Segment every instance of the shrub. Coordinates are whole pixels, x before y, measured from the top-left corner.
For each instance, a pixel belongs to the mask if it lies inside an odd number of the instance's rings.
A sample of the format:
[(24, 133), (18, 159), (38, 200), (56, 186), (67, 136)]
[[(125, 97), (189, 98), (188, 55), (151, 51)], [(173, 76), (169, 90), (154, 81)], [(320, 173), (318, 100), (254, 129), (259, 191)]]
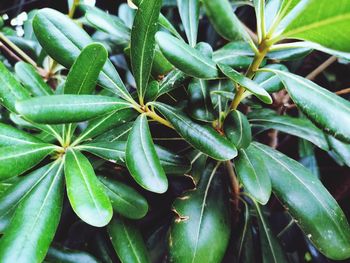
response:
[[(305, 78), (290, 72), (287, 61), (301, 59), (316, 49), (346, 60), (350, 58), (350, 1), (338, 0), (335, 7), (325, 0), (287, 1), (253, 1), (256, 15), (257, 35), (248, 30), (232, 10), (238, 3), (222, 0), (177, 0), (177, 8), (182, 22), (161, 14), (162, 0), (144, 0), (130, 3), (137, 11), (124, 4), (120, 8), (118, 17), (91, 6), (74, 3), (68, 16), (49, 8), (31, 11), (22, 45), (34, 45), (33, 52), (24, 53), (2, 32), (0, 38), (24, 59), (13, 67), (6, 61), (0, 64), (0, 94), (4, 115), (0, 128), (0, 178), (1, 182), (0, 209), (1, 227), (0, 252), (1, 262), (96, 262), (98, 257), (101, 261), (142, 262), (162, 262), (193, 263), (230, 261), (245, 262), (300, 262), (305, 253), (293, 258), (271, 227), (272, 200), (278, 199), (289, 213), (278, 213), (286, 224), (282, 234), (294, 227), (293, 234), (301, 229), (311, 252), (313, 245), (329, 259), (342, 260), (350, 258), (350, 228), (344, 213), (317, 176), (298, 162), (277, 150), (274, 143), (266, 146), (266, 131), (271, 129), (299, 137), (303, 147), (300, 155), (314, 158), (314, 147), (333, 152), (347, 164), (350, 150), (350, 102)], [(66, 243), (68, 229), (73, 243), (89, 243), (91, 247), (83, 249), (94, 255), (60, 248)], [(210, 22), (212, 35), (198, 34), (199, 20)], [(297, 114), (285, 114), (284, 105), (298, 110)], [(73, 21), (75, 10), (79, 10), (84, 14)], [(165, 5), (162, 12), (175, 9)]]

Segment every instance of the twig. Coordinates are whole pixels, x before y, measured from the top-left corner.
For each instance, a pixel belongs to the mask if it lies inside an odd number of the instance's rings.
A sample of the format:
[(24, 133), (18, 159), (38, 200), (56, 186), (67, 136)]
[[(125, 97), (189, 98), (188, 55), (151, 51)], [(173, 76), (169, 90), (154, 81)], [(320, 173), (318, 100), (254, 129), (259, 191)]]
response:
[(342, 95), (349, 94), (350, 92), (350, 88), (347, 88), (345, 89), (340, 90), (336, 92), (334, 93), (338, 95)]
[(0, 49), (1, 49), (6, 53), (10, 56), (8, 57), (10, 57), (16, 61), (21, 61), (21, 59), (14, 53), (5, 45), (0, 41)]
[(332, 56), (329, 58), (320, 65), (314, 70), (306, 76), (306, 79), (312, 80), (314, 79), (320, 74), (327, 68), (332, 64), (337, 61), (337, 57), (333, 56)]
[[(232, 196), (233, 210), (233, 214), (236, 215), (238, 214), (239, 210), (239, 192), (240, 194), (239, 184), (235, 173), (232, 165), (231, 161), (226, 161), (225, 163), (229, 177), (231, 182), (232, 190)], [(236, 222), (238, 220), (238, 216), (234, 217), (236, 218), (235, 220)]]

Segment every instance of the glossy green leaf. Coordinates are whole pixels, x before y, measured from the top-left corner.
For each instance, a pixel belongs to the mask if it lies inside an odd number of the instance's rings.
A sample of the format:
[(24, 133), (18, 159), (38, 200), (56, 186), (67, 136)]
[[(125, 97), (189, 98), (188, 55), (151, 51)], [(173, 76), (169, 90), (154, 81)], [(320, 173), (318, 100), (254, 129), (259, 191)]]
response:
[(272, 103), (272, 99), (266, 90), (265, 90), (256, 83), (228, 66), (224, 64), (218, 64), (219, 67), (223, 74), (232, 80), (245, 88), (253, 94), (264, 103), (270, 104)]
[(125, 107), (121, 107), (118, 109), (104, 116), (91, 120), (86, 128), (80, 135), (74, 143), (74, 144), (78, 144), (79, 142), (87, 140), (97, 136), (115, 127), (125, 123), (133, 119), (137, 116), (136, 111), (129, 106), (130, 105), (125, 105)]
[(158, 93), (159, 93), (159, 82), (155, 80), (150, 82), (149, 82), (148, 86), (146, 90), (144, 98), (145, 98), (145, 101), (152, 101), (156, 98)]
[(176, 89), (182, 85), (187, 78), (186, 74), (181, 71), (177, 69), (176, 69), (172, 71), (161, 81), (158, 93), (158, 96), (160, 96), (173, 90)]
[(29, 92), (22, 86), (20, 85), (13, 75), (9, 71), (1, 61), (0, 62), (0, 103), (4, 106), (9, 110), (13, 112), (16, 112), (15, 107), (15, 103), (17, 100), (21, 100), (29, 98), (30, 96)]
[(192, 79), (188, 87), (188, 91), (189, 101), (188, 108), (190, 116), (194, 119), (202, 121), (209, 122), (215, 120), (215, 114), (211, 100), (209, 91), (208, 82), (204, 80), (198, 79)]
[(193, 47), (196, 45), (197, 39), (198, 30), (199, 14), (200, 5), (199, 0), (177, 0), (177, 4), (179, 9), (179, 13), (182, 21), (187, 38), (189, 44)]
[(263, 159), (268, 170), (271, 179), (273, 192), (289, 211), (292, 216), (296, 219), (299, 226), (318, 249), (322, 253), (331, 259), (338, 260), (346, 259), (350, 257), (350, 227), (343, 212), (335, 200), (318, 179), (300, 164), (279, 152), (271, 148), (258, 143), (252, 143), (252, 147), (258, 151)]
[(311, 0), (309, 1), (301, 2), (285, 17), (285, 21), (281, 22), (283, 30), (282, 33), (281, 38), (286, 38), (301, 39), (317, 43), (327, 48), (346, 52), (350, 52), (350, 48), (348, 44), (350, 40), (350, 31), (349, 27), (350, 19), (350, 2), (346, 0), (338, 0), (336, 5), (330, 5), (328, 0)]
[(313, 50), (312, 46), (309, 46), (305, 45), (305, 42), (294, 42), (296, 43), (277, 44), (272, 47), (267, 55), (267, 58), (274, 60), (282, 61), (286, 61), (297, 60), (303, 58), (311, 53)]
[[(110, 161), (118, 163), (120, 165), (125, 166), (126, 141), (120, 140), (116, 137), (113, 140), (88, 143), (78, 146), (79, 149), (85, 151), (89, 152), (95, 155)], [(155, 149), (158, 156), (161, 164), (163, 168), (166, 173), (175, 174), (183, 174), (189, 171), (191, 167), (189, 160), (166, 149), (158, 145), (155, 145)], [(132, 130), (130, 129), (127, 134)]]
[(56, 161), (54, 165), (49, 168), (49, 170), (43, 178), (20, 203), (12, 219), (10, 224), (6, 229), (4, 236), (0, 240), (0, 252), (2, 261), (7, 262), (41, 262), (43, 261), (53, 239), (60, 219), (63, 201), (63, 191), (64, 183), (62, 171), (63, 165), (62, 161)]
[(169, 73), (169, 72), (173, 70), (173, 65), (168, 61), (160, 50), (158, 46), (156, 46), (155, 51), (151, 74), (156, 79), (160, 79), (165, 75)]
[(229, 240), (231, 227), (230, 224), (230, 213), (227, 207), (229, 206), (227, 192), (222, 175), (217, 172), (217, 166), (209, 165), (202, 173), (201, 179), (195, 191), (188, 192), (181, 196), (174, 202), (173, 207), (176, 217), (171, 226), (169, 240), (169, 251), (170, 261), (176, 263), (184, 263), (221, 262), (227, 247)]
[(94, 91), (97, 81), (99, 75), (107, 59), (107, 52), (103, 45), (98, 43), (90, 44), (83, 48), (81, 52), (73, 64), (70, 70), (64, 85), (64, 94), (90, 94)]
[(127, 218), (134, 219), (139, 219), (145, 216), (148, 210), (148, 205), (147, 201), (144, 197), (131, 187), (125, 184), (109, 178), (100, 176), (99, 179), (106, 188), (107, 189), (107, 193), (110, 199), (112, 204), (113, 210)]
[(34, 122), (39, 123), (53, 124), (79, 122), (95, 118), (126, 107), (131, 107), (131, 104), (123, 100), (117, 98), (95, 95), (56, 95), (52, 96), (46, 96), (33, 98), (16, 103), (16, 110), (23, 116)]
[(265, 0), (253, 0), (257, 24), (257, 32), (258, 42), (261, 43), (262, 39), (264, 39), (266, 36), (266, 30), (265, 11)]
[(52, 95), (53, 93), (52, 89), (46, 83), (33, 66), (29, 64), (22, 61), (19, 62), (15, 64), (15, 71), (16, 75), (20, 80), (23, 84), (26, 89), (30, 91), (30, 93), (34, 96), (43, 96)]
[(350, 144), (344, 143), (331, 136), (327, 136), (327, 139), (329, 143), (330, 148), (338, 155), (340, 156), (342, 160), (346, 165), (350, 167)]
[(75, 263), (79, 262), (90, 263), (98, 263), (99, 261), (94, 257), (88, 253), (84, 251), (74, 250), (63, 247), (55, 246), (51, 246), (48, 251), (47, 255), (45, 259), (45, 262), (66, 263)]
[(222, 63), (234, 68), (241, 69), (248, 69), (248, 68), (253, 61), (254, 53), (249, 44), (245, 42), (241, 41), (234, 41), (236, 42), (231, 42), (227, 44), (223, 47), (215, 51), (213, 55), (213, 60), (218, 63)]
[(55, 167), (55, 163), (51, 163), (39, 169), (34, 171), (27, 175), (19, 178), (15, 183), (10, 186), (1, 194), (0, 199), (0, 230), (3, 231), (7, 226), (10, 222), (11, 217), (12, 217), (15, 210), (21, 201), (25, 199), (31, 192)]
[(94, 139), (94, 142), (110, 142), (123, 141), (127, 141), (128, 135), (132, 128), (133, 122), (127, 122), (125, 123), (117, 126), (105, 132), (98, 136)]
[(97, 7), (93, 7), (89, 6), (85, 14), (85, 17), (89, 24), (95, 28), (106, 33), (114, 36), (118, 42), (120, 42), (123, 46), (128, 44), (130, 40), (130, 30), (123, 22), (120, 18), (107, 13)]
[(326, 132), (337, 138), (346, 142), (350, 142), (350, 131), (348, 127), (350, 127), (350, 102), (317, 85), (311, 81), (291, 73), (279, 71), (274, 71), (282, 81), (292, 99), (301, 111), (317, 126)]
[(122, 263), (151, 263), (147, 249), (141, 234), (139, 230), (132, 222), (122, 218), (118, 217), (113, 219), (107, 228), (108, 232), (110, 238), (114, 248), (119, 258)]
[(192, 47), (191, 47), (180, 40), (174, 37), (169, 34), (162, 32), (156, 32), (156, 40), (162, 52), (169, 62), (174, 65), (174, 66), (188, 75), (198, 78), (209, 79), (214, 79), (218, 77), (218, 70), (214, 61), (201, 54), (201, 52)]
[(141, 1), (136, 13), (131, 34), (131, 41), (130, 45), (131, 51), (131, 64), (137, 87), (138, 94), (142, 102), (146, 91), (153, 61), (155, 48), (155, 34), (158, 29), (158, 20), (162, 3), (162, 0), (150, 0), (148, 1)]
[(262, 263), (285, 263), (289, 262), (284, 252), (282, 247), (277, 238), (272, 231), (269, 222), (264, 214), (264, 210), (260, 206), (260, 205), (254, 202), (255, 204), (255, 208), (257, 213), (259, 229), (259, 233), (261, 245), (262, 257)]
[[(93, 42), (90, 36), (81, 28), (70, 19), (57, 11), (47, 8), (45, 8), (38, 11), (33, 20), (33, 28), (36, 36), (39, 42), (48, 54), (54, 59), (65, 67), (70, 68), (84, 47)], [(103, 70), (99, 76), (98, 83), (105, 88), (117, 94), (125, 99), (130, 100), (131, 98), (113, 65), (108, 59), (105, 65), (104, 64)]]
[(37, 164), (48, 155), (54, 151), (58, 146), (48, 144), (40, 143), (34, 144), (24, 144), (1, 147), (0, 154), (0, 175), (1, 181), (11, 177), (17, 176), (23, 173), (31, 168)]
[(161, 164), (153, 143), (146, 116), (142, 114), (137, 118), (129, 135), (126, 148), (126, 164), (129, 171), (137, 183), (147, 190), (157, 193), (164, 193), (168, 187), (168, 180)]
[(254, 127), (262, 128), (264, 130), (270, 129), (274, 129), (302, 138), (311, 142), (320, 148), (324, 150), (328, 150), (329, 148), (326, 138), (323, 132), (311, 123), (308, 119), (304, 118), (297, 118), (285, 115), (279, 115), (274, 111), (265, 109), (263, 110), (254, 111), (248, 114), (250, 124), (251, 123)]
[(82, 153), (70, 149), (67, 152), (65, 158), (65, 175), (67, 188), (67, 192), (70, 203), (75, 213), (84, 221), (92, 226), (101, 227), (107, 225), (111, 219), (113, 212), (111, 203), (104, 187), (100, 181), (98, 180), (92, 167), (88, 159)]
[(264, 162), (259, 155), (261, 154), (252, 147), (248, 147), (247, 149), (240, 149), (238, 156), (234, 161), (235, 167), (236, 172), (240, 181), (243, 185), (245, 190), (256, 200), (263, 205), (267, 203), (270, 197), (271, 193), (271, 181), (267, 170)]
[(162, 103), (158, 103), (154, 105), (160, 112), (174, 127), (177, 132), (189, 143), (195, 148), (206, 154), (214, 159), (219, 160), (229, 160), (237, 156), (237, 151), (234, 145), (225, 137), (221, 135), (211, 127), (206, 125), (201, 125), (193, 121), (184, 114), (175, 109), (170, 106), (166, 105)]
[[(258, 71), (255, 75), (253, 80), (257, 83), (269, 93), (272, 93), (277, 92), (284, 88), (283, 84), (279, 78), (273, 73), (272, 72)], [(288, 68), (282, 64), (270, 64), (264, 67), (265, 68), (275, 69), (288, 72)]]
[(17, 145), (30, 144), (41, 143), (42, 141), (31, 135), (25, 132), (8, 125), (1, 123), (0, 124), (0, 147)]
[(252, 139), (252, 135), (250, 126), (246, 116), (239, 111), (237, 110), (232, 110), (227, 116), (224, 123), (224, 130), (227, 137), (237, 148), (247, 148), (249, 145)]

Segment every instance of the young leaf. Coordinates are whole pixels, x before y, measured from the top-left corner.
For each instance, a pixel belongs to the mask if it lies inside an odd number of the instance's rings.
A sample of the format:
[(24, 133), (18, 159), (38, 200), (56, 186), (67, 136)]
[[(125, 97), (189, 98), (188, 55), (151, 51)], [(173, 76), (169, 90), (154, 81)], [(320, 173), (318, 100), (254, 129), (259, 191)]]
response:
[(9, 110), (13, 112), (16, 112), (15, 107), (15, 103), (17, 100), (21, 100), (29, 98), (30, 96), (29, 92), (21, 86), (1, 61), (0, 62), (0, 103), (4, 106)]
[(227, 116), (224, 123), (224, 130), (226, 135), (231, 142), (238, 148), (247, 148), (249, 145), (252, 139), (252, 135), (250, 125), (248, 121), (246, 116), (239, 111), (237, 110), (232, 110)]
[[(45, 8), (38, 11), (33, 20), (33, 28), (36, 36), (39, 42), (46, 52), (55, 60), (64, 66), (70, 68), (84, 47), (94, 42), (88, 34), (69, 18), (57, 11), (47, 8)], [(131, 97), (125, 87), (112, 63), (108, 59), (100, 75), (99, 76), (98, 83), (105, 88), (131, 102)]]
[(194, 79), (189, 83), (188, 90), (189, 100), (188, 104), (188, 108), (190, 116), (194, 119), (207, 122), (212, 122), (215, 118), (215, 112), (213, 108), (211, 100), (209, 91), (208, 82), (204, 80), (198, 79)]
[(111, 97), (95, 95), (54, 95), (52, 96), (36, 97), (16, 103), (16, 110), (22, 115), (32, 121), (38, 123), (53, 124), (79, 122), (95, 118), (126, 107), (131, 107), (131, 104), (121, 99)]
[(179, 9), (180, 16), (184, 27), (187, 38), (189, 44), (193, 47), (196, 45), (197, 39), (198, 28), (199, 14), (200, 5), (199, 4), (199, 0), (177, 0), (177, 4)]
[(234, 161), (236, 171), (240, 181), (243, 185), (246, 191), (256, 200), (263, 205), (267, 203), (270, 197), (271, 193), (271, 181), (269, 177), (268, 171), (265, 166), (264, 162), (259, 155), (260, 153), (256, 151), (253, 147), (249, 147), (246, 149), (240, 149), (238, 156)]
[(52, 89), (46, 83), (33, 66), (29, 64), (22, 61), (19, 62), (15, 64), (15, 71), (17, 76), (23, 84), (26, 89), (30, 91), (30, 93), (34, 96), (43, 96), (52, 95), (53, 93)]
[(288, 261), (280, 243), (277, 238), (273, 233), (265, 215), (259, 204), (254, 202), (257, 213), (259, 229), (259, 234), (261, 243), (262, 257), (263, 263), (288, 263)]
[(207, 79), (214, 79), (218, 77), (218, 70), (215, 63), (212, 60), (201, 54), (201, 52), (191, 47), (180, 40), (174, 37), (169, 34), (162, 32), (156, 32), (156, 40), (162, 52), (169, 62), (174, 65), (174, 66), (188, 75), (198, 78)]
[(218, 64), (218, 65), (223, 74), (249, 91), (253, 94), (259, 99), (263, 102), (267, 104), (271, 104), (272, 103), (272, 99), (266, 90), (265, 90), (256, 83), (228, 66), (224, 64)]
[(19, 181), (9, 187), (1, 194), (0, 199), (0, 220), (1, 224), (0, 228), (2, 232), (7, 226), (11, 221), (6, 219), (11, 219), (15, 210), (22, 200), (24, 200), (27, 196), (31, 194), (32, 191), (47, 175), (57, 168), (55, 163), (51, 163), (39, 169), (34, 171), (27, 175), (22, 177), (19, 177)]
[(136, 262), (141, 263), (151, 263), (150, 258), (145, 244), (141, 234), (139, 230), (132, 222), (127, 220), (120, 217), (116, 217), (110, 223), (107, 228), (110, 239), (117, 254), (122, 263), (134, 263)]
[(134, 219), (139, 219), (145, 216), (148, 210), (148, 204), (146, 199), (135, 190), (131, 187), (123, 183), (104, 177), (99, 176), (99, 179), (104, 186), (106, 187), (107, 193), (110, 199), (112, 204), (113, 210), (127, 218)]
[(126, 148), (126, 166), (137, 183), (147, 190), (157, 193), (164, 193), (168, 187), (168, 182), (167, 178), (156, 151), (153, 143), (146, 116), (142, 114), (137, 118), (129, 135)]
[(65, 174), (68, 198), (75, 213), (85, 222), (93, 226), (102, 227), (108, 224), (112, 217), (113, 213), (111, 203), (105, 189), (102, 184), (97, 178), (93, 169), (88, 159), (82, 154), (80, 152), (69, 149), (66, 154), (65, 159)]
[(343, 212), (335, 200), (318, 179), (300, 164), (279, 152), (271, 148), (258, 143), (251, 143), (252, 147), (258, 151), (263, 159), (268, 169), (272, 184), (273, 191), (280, 201), (287, 207), (291, 215), (297, 220), (298, 224), (301, 228), (320, 251), (322, 253), (329, 258), (336, 260), (346, 259), (350, 257), (350, 227)]
[(83, 48), (81, 52), (73, 64), (70, 70), (63, 88), (65, 94), (90, 94), (94, 91), (97, 81), (99, 75), (107, 59), (107, 52), (103, 45), (98, 43), (90, 44)]
[(266, 110), (261, 110), (250, 112), (248, 116), (250, 122), (253, 126), (261, 128), (265, 130), (270, 129), (275, 129), (302, 138), (311, 142), (320, 148), (327, 151), (329, 148), (326, 138), (323, 132), (311, 123), (308, 119), (304, 118), (296, 118), (285, 115), (279, 115), (275, 112), (271, 110), (265, 109)]
[(266, 31), (265, 12), (265, 0), (253, 0), (255, 11), (257, 24), (257, 28), (258, 42), (261, 43), (262, 39), (264, 39), (266, 36)]
[(227, 247), (230, 235), (231, 226), (230, 225), (230, 214), (227, 208), (229, 204), (228, 201), (227, 190), (224, 185), (223, 178), (217, 171), (218, 166), (209, 165), (203, 172), (198, 186), (196, 190), (186, 193), (175, 201), (173, 205), (173, 209), (176, 214), (176, 217), (171, 225), (169, 241), (169, 245), (170, 261), (176, 263), (191, 263), (214, 262), (221, 262)]
[(244, 29), (241, 23), (234, 13), (231, 5), (228, 0), (218, 0), (214, 1), (210, 0), (202, 0), (203, 3), (206, 10), (206, 13), (215, 29), (221, 36), (231, 41), (244, 40), (250, 43), (252, 47), (255, 47), (246, 31)]
[(2, 181), (8, 178), (17, 176), (21, 174), (30, 169), (55, 150), (57, 146), (49, 144), (39, 143), (34, 144), (26, 144), (14, 145), (0, 148), (0, 177)]
[(311, 81), (291, 73), (274, 70), (285, 86), (292, 99), (301, 111), (317, 126), (326, 132), (339, 139), (350, 143), (350, 131), (348, 127), (350, 127), (350, 102), (340, 97), (317, 85)]
[(171, 107), (162, 103), (154, 104), (160, 112), (174, 127), (177, 132), (189, 143), (195, 148), (214, 159), (223, 161), (225, 160), (229, 160), (237, 156), (237, 150), (233, 144), (223, 136), (222, 136), (211, 127), (206, 125), (201, 125), (192, 121), (192, 120), (182, 113)]
[(42, 141), (35, 137), (25, 132), (8, 125), (0, 123), (0, 147), (9, 146), (20, 145), (25, 144), (29, 144), (42, 143)]
[(150, 0), (148, 1), (141, 1), (135, 17), (131, 34), (131, 41), (130, 45), (131, 51), (131, 64), (137, 86), (138, 95), (142, 103), (146, 91), (154, 57), (155, 45), (155, 34), (158, 29), (158, 20), (162, 4), (162, 0)]
[(57, 161), (54, 165), (41, 181), (36, 185), (30, 193), (19, 205), (10, 224), (6, 229), (4, 236), (0, 240), (0, 252), (2, 260), (6, 262), (27, 262), (28, 260), (38, 262), (43, 261), (56, 232), (57, 227), (60, 219), (63, 200), (63, 177), (62, 175), (63, 161)]
[(288, 38), (305, 40), (317, 43), (327, 48), (338, 50), (344, 52), (350, 52), (350, 48), (348, 44), (350, 40), (350, 29), (348, 26), (350, 22), (350, 2), (347, 0), (338, 0), (337, 5), (332, 7), (327, 0), (313, 0), (305, 2), (301, 2), (285, 17), (285, 21), (280, 22), (283, 26), (286, 25), (282, 32), (275, 32), (282, 35), (277, 38)]

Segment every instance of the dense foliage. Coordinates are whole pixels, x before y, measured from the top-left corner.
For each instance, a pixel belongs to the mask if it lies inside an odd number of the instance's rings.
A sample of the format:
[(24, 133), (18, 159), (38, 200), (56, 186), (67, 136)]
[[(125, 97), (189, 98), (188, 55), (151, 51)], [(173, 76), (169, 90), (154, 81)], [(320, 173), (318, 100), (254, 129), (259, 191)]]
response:
[[(350, 102), (306, 78), (296, 74), (288, 61), (300, 60), (315, 50), (333, 55), (346, 63), (350, 58), (350, 0), (339, 0), (334, 4), (324, 0), (256, 0), (252, 1), (206, 0), (135, 0), (121, 5), (117, 16), (94, 7), (71, 1), (68, 16), (50, 8), (31, 11), (24, 25), (24, 38), (19, 38), (7, 27), (1, 28), (0, 41), (10, 48), (0, 63), (0, 101), (2, 105), (0, 133), (0, 262), (168, 262), (183, 263), (258, 262), (271, 263), (316, 261), (324, 256), (332, 260), (350, 259), (350, 227), (345, 214), (321, 181), (316, 167), (315, 148), (327, 152), (342, 164), (350, 165)], [(266, 137), (276, 139), (277, 131), (298, 137), (304, 165), (276, 149), (275, 142), (266, 145)], [(256, 34), (243, 24), (234, 11), (238, 8), (256, 11)], [(295, 249), (283, 239), (287, 234), (302, 241), (302, 245)], [(284, 206), (273, 217), (272, 207), (279, 206), (276, 199)], [(202, 27), (209, 28), (206, 35), (200, 33)], [(281, 225), (272, 229), (273, 219)], [(62, 246), (82, 249), (70, 250)]]

